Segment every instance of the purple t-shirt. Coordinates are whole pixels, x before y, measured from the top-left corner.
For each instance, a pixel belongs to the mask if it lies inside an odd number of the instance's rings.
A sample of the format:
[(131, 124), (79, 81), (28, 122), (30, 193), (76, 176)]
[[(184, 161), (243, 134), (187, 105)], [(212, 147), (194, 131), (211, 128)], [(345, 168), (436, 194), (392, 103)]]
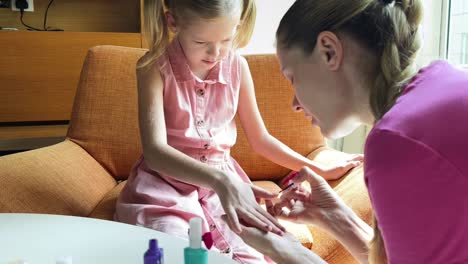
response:
[(365, 178), (371, 200), (386, 246), (389, 264), (445, 264), (468, 263), (468, 72), (455, 67), (444, 61), (437, 61), (421, 70), (405, 88), (403, 93), (394, 105), (375, 126), (368, 137), (365, 148)]

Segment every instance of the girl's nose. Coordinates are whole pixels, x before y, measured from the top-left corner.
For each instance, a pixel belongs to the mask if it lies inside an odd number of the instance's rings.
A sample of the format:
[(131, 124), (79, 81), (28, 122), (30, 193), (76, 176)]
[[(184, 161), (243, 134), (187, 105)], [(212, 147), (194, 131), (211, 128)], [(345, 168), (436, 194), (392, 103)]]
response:
[(208, 48), (208, 54), (215, 57), (218, 57), (220, 53), (220, 49), (221, 47), (219, 45), (215, 44), (210, 44)]
[(298, 112), (302, 111), (302, 107), (298, 101), (296, 96), (295, 94), (292, 102), (292, 105), (293, 111)]

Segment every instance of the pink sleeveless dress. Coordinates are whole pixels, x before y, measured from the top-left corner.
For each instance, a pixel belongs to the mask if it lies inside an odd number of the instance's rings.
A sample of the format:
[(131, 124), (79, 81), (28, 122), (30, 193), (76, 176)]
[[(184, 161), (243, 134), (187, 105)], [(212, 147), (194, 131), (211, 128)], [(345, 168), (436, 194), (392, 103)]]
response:
[[(176, 37), (169, 46), (166, 52), (158, 61), (164, 84), (164, 107), (168, 144), (196, 160), (240, 178), (245, 182), (250, 182), (249, 178), (234, 159), (230, 157), (230, 148), (235, 144), (237, 135), (234, 118), (237, 110), (240, 85), (240, 66), (239, 55), (232, 52), (212, 69), (205, 80), (201, 80), (193, 74), (188, 65), (183, 51)], [(197, 216), (203, 218), (203, 232), (211, 232), (214, 240), (214, 250), (218, 250), (240, 263), (268, 263), (261, 254), (244, 243), (227, 225), (221, 218), (224, 212), (217, 194), (210, 190), (178, 181), (170, 176), (149, 169), (142, 155), (132, 169), (127, 182), (117, 201), (115, 219), (121, 222), (143, 226), (187, 239), (190, 218)]]

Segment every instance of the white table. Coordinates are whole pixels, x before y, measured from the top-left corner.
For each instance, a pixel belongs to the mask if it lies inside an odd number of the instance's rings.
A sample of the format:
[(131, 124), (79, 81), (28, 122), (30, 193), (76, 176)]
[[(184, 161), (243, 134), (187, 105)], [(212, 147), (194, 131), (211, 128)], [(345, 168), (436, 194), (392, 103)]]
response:
[[(160, 232), (145, 228), (116, 222), (80, 217), (37, 214), (0, 214), (0, 264), (10, 263), (14, 261), (23, 260), (30, 264), (55, 264), (58, 257), (71, 256), (74, 264), (134, 264), (143, 263), (143, 255), (147, 248), (149, 239), (154, 238), (158, 239), (159, 244), (164, 250), (165, 264), (183, 264), (183, 250), (189, 242)], [(209, 252), (209, 263), (216, 264), (236, 264), (233, 260), (214, 252)]]

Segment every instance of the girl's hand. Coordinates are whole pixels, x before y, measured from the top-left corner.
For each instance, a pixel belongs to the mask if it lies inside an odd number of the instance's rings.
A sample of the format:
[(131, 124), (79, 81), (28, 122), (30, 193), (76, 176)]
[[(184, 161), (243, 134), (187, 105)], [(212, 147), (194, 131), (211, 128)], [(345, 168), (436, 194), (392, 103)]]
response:
[(364, 157), (362, 154), (358, 154), (354, 155), (350, 155), (352, 156), (348, 159), (344, 161), (338, 163), (329, 168), (323, 169), (320, 173), (323, 178), (327, 180), (335, 180), (340, 178), (353, 168), (359, 166), (363, 163)]
[(298, 240), (290, 233), (286, 233), (282, 236), (280, 236), (271, 232), (266, 232), (252, 227), (242, 226), (242, 231), (239, 235), (246, 243), (254, 248), (263, 254), (271, 257), (275, 255), (294, 254), (296, 253), (291, 252), (294, 244), (303, 247)]
[(240, 222), (247, 226), (255, 227), (267, 232), (273, 232), (280, 235), (283, 235), (285, 230), (273, 216), (260, 207), (255, 198), (255, 195), (260, 198), (264, 198), (271, 199), (277, 196), (265, 190), (239, 180), (233, 180), (228, 183), (221, 186), (217, 192), (223, 207), (227, 216), (226, 221), (232, 230), (237, 233), (241, 233), (242, 230)]
[[(347, 206), (329, 185), (326, 180), (305, 166), (296, 177), (291, 180), (297, 185), (288, 190), (283, 193), (279, 202), (274, 204), (270, 201), (266, 201), (267, 210), (271, 214), (280, 218), (287, 219), (295, 222), (326, 227), (328, 223), (329, 219), (333, 219), (333, 215), (342, 210), (346, 210)], [(305, 190), (300, 184), (305, 181), (309, 182), (312, 191)]]

